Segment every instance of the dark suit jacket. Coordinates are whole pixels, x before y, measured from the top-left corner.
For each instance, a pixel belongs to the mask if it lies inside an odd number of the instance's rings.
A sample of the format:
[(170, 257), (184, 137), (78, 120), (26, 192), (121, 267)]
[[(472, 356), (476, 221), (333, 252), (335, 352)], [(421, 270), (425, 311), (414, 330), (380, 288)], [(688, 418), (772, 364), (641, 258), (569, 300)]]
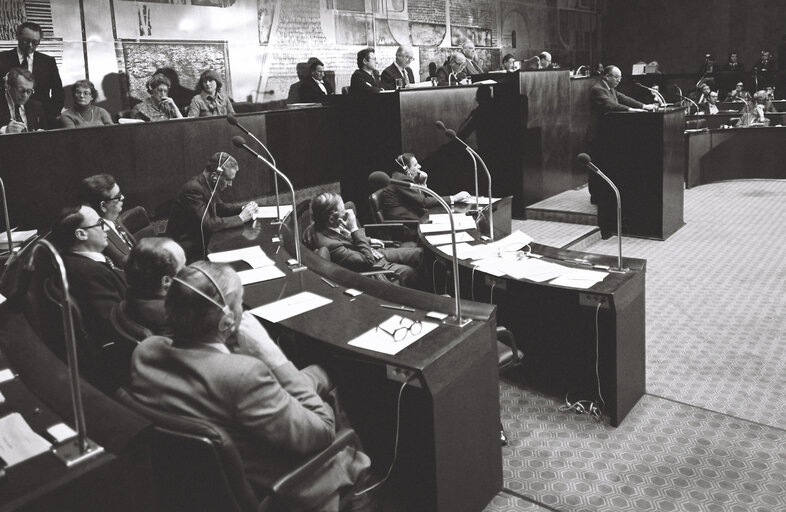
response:
[(361, 272), (385, 268), (389, 265), (385, 259), (376, 257), (362, 228), (352, 233), (349, 239), (330, 229), (316, 230), (313, 224), (304, 231), (303, 238), (308, 246), (313, 249), (325, 247), (329, 250), (332, 262), (356, 272)]
[[(127, 244), (114, 230), (111, 229), (107, 232), (108, 246), (104, 249), (103, 254), (110, 258), (115, 265), (121, 268), (125, 268), (127, 259), (132, 247)], [(136, 244), (136, 240), (131, 233), (125, 230), (127, 236), (132, 244)], [(117, 220), (115, 223), (118, 228), (125, 229)]]
[[(45, 129), (49, 126), (43, 109), (41, 103), (31, 98), (25, 103), (25, 114), (27, 118), (28, 131), (34, 131), (40, 129)], [(9, 111), (8, 106), (4, 92), (0, 97), (0, 127), (8, 125), (14, 114)]]
[[(435, 198), (426, 195), (419, 190), (392, 185), (388, 185), (380, 194), (381, 209), (386, 220), (418, 220), (426, 213), (428, 209), (439, 204)], [(415, 183), (415, 181), (404, 173), (397, 171), (393, 173), (392, 179)]]
[[(400, 79), (404, 80), (404, 77), (399, 70), (395, 63), (394, 63), (383, 70), (381, 76), (382, 88), (389, 90), (396, 90), (396, 79)], [(410, 84), (415, 82), (413, 70), (409, 67), (405, 68)]]
[(591, 87), (590, 93), (593, 133), (595, 133), (600, 125), (600, 121), (605, 113), (617, 111), (627, 111), (628, 107), (637, 108), (643, 108), (644, 104), (619, 92), (614, 89), (610, 89), (606, 83), (601, 79)]
[(373, 72), (373, 76), (362, 70), (358, 69), (352, 74), (351, 79), (349, 93), (352, 94), (363, 94), (376, 93), (381, 90), (381, 83), (379, 74), (375, 69)]
[[(33, 57), (33, 73), (35, 80), (35, 92), (32, 97), (43, 105), (45, 116), (48, 122), (48, 126), (53, 127), (57, 126), (55, 122), (64, 106), (64, 90), (55, 59), (45, 54), (35, 51)], [(0, 77), (4, 76), (10, 69), (21, 66), (16, 48), (0, 53)]]
[(479, 65), (474, 61), (468, 58), (465, 66), (464, 73), (466, 76), (473, 75), (482, 74), (483, 72)]
[(65, 265), (71, 293), (77, 302), (82, 314), (83, 323), (86, 331), (94, 342), (101, 345), (114, 340), (114, 330), (111, 324), (111, 310), (125, 298), (127, 286), (123, 270), (111, 269), (108, 265), (97, 262), (83, 255), (63, 251), (61, 255)]
[[(439, 68), (436, 73), (436, 77), (438, 78), (438, 86), (445, 86), (449, 85), (448, 81), (450, 74), (453, 71), (447, 63)], [(456, 75), (456, 78), (450, 78), (450, 85), (457, 85), (458, 81), (463, 80), (467, 76), (463, 70)]]
[[(183, 248), (189, 262), (205, 256), (204, 251), (209, 243), (210, 235), (214, 232), (243, 225), (242, 219), (238, 216), (243, 207), (232, 207), (224, 204), (216, 194), (210, 202), (209, 208), (202, 224), (201, 221), (211, 195), (212, 188), (203, 172), (186, 182), (179, 192), (173, 204), (166, 230), (166, 235), (178, 242)], [(204, 249), (202, 236), (204, 231)]]
[(130, 292), (122, 309), (122, 313), (129, 320), (147, 329), (152, 333), (156, 335), (168, 336), (172, 334), (171, 326), (166, 318), (165, 303), (165, 297), (149, 299), (140, 299), (133, 296)]
[(724, 66), (724, 71), (731, 72), (743, 72), (745, 68), (743, 64), (738, 61), (735, 66), (731, 64), (733, 63), (729, 63)]
[(317, 83), (313, 78), (309, 76), (300, 82), (299, 93), (299, 102), (320, 102), (328, 95), (334, 95), (334, 89), (328, 81), (323, 80), (323, 84), (328, 92), (327, 95), (322, 91)]
[[(319, 398), (308, 378), (288, 362), (278, 368), (270, 368), (260, 360), (244, 355), (223, 353), (212, 347), (174, 348), (168, 338), (154, 336), (143, 341), (134, 351), (131, 366), (132, 379), (130, 392), (141, 402), (150, 407), (169, 413), (206, 420), (228, 434), (238, 451), (249, 481), (258, 492), (263, 492), (277, 478), (296, 467), (306, 457), (329, 446), (335, 436), (334, 412)], [(329, 510), (324, 504), (338, 499), (336, 489), (355, 482), (370, 463), (367, 456), (353, 447), (348, 447), (329, 460), (313, 481), (296, 489), (286, 498), (290, 505), (297, 505), (297, 509)]]

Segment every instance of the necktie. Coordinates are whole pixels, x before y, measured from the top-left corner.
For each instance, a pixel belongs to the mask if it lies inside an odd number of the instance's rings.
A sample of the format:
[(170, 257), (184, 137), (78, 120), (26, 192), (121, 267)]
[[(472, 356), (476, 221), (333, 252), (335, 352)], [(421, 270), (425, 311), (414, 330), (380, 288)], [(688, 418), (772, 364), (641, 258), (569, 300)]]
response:
[(110, 269), (114, 270), (115, 268), (115, 266), (111, 260), (107, 257), (105, 257), (105, 261), (106, 265), (108, 265)]
[(26, 70), (29, 70), (29, 65), (28, 58), (29, 57), (25, 56), (22, 61), (20, 65), (20, 67)]
[(402, 75), (403, 73), (403, 78), (404, 86), (408, 86), (409, 84), (409, 78), (406, 69), (404, 69)]
[(21, 109), (20, 105), (16, 104), (15, 103), (14, 110), (14, 115), (15, 119), (14, 120), (18, 122), (23, 122), (21, 115)]
[(118, 224), (116, 227), (119, 234), (121, 238), (124, 242), (129, 248), (133, 248), (134, 245), (123, 226), (122, 226)]

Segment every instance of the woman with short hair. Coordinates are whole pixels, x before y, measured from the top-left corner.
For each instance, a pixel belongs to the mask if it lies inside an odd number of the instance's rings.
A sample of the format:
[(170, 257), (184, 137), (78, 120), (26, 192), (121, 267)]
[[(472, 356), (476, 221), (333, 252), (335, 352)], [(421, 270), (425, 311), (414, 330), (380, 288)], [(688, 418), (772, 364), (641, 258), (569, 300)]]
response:
[(113, 124), (110, 114), (104, 109), (93, 104), (99, 94), (91, 81), (84, 79), (74, 83), (71, 89), (73, 100), (73, 106), (62, 113), (60, 117), (60, 125), (64, 128), (78, 128), (92, 126), (112, 125)]

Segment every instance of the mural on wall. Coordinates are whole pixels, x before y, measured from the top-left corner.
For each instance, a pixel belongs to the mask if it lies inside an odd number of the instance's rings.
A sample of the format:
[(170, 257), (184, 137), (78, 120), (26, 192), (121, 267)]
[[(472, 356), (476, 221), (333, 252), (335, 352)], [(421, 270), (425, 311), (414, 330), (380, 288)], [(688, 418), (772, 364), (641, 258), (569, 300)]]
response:
[(6, 40), (11, 41), (16, 40), (15, 29), (25, 18), (25, 2), (22, 0), (4, 0), (0, 12), (0, 40)]
[(17, 44), (16, 37), (16, 27), (25, 20), (37, 23), (41, 26), (44, 32), (42, 41), (36, 50), (55, 58), (58, 65), (62, 65), (63, 49), (63, 39), (54, 35), (51, 5), (49, 0), (0, 0), (0, 51), (15, 48)]
[[(175, 81), (168, 75), (173, 83), (171, 90), (173, 99), (178, 90), (188, 90), (193, 91), (200, 75), (204, 70), (214, 69), (224, 81), (223, 90), (232, 98), (231, 76), (227, 67), (227, 43), (222, 41), (208, 42), (185, 42), (146, 40), (141, 42), (134, 40), (121, 40), (123, 63), (129, 86), (129, 95), (139, 101), (148, 97), (146, 84), (156, 70), (163, 68), (174, 69)], [(173, 63), (178, 63), (173, 68)]]
[(261, 45), (265, 45), (269, 44), (272, 28), (274, 13), (276, 6), (276, 0), (257, 0), (257, 11), (259, 43)]
[[(224, 8), (233, 6), (236, 0), (144, 0), (144, 2), (149, 3), (179, 5), (191, 5), (196, 6), (217, 7)], [(140, 0), (120, 0), (125, 1), (137, 2)]]
[(451, 46), (461, 46), (465, 41), (470, 40), (474, 43), (476, 47), (488, 47), (492, 46), (492, 30), (489, 28), (465, 27), (453, 25), (451, 27)]

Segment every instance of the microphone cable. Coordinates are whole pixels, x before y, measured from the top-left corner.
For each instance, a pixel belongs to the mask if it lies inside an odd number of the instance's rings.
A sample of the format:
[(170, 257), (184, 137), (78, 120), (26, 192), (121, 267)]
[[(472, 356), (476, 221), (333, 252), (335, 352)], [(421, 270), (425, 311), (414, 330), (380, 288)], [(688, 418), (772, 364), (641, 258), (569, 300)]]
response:
[(602, 395), (600, 378), (599, 373), (599, 312), (602, 304), (598, 302), (595, 313), (595, 372), (599, 401), (600, 399), (600, 406), (593, 401), (589, 400), (578, 400), (572, 403), (569, 400), (569, 391), (565, 396), (565, 405), (561, 406), (557, 409), (561, 412), (575, 411), (577, 414), (590, 415), (600, 422), (602, 420), (605, 409), (605, 400)]
[(355, 496), (360, 496), (367, 493), (380, 486), (387, 481), (391, 474), (397, 460), (400, 435), (400, 413), (402, 398), (404, 390), (412, 378), (416, 376), (414, 372), (402, 383), (398, 393), (396, 407), (396, 424), (393, 457), (385, 475), (382, 479), (366, 488), (355, 493)]
[(217, 187), (223, 174), (223, 170), (222, 173), (217, 179), (207, 203), (200, 222), (200, 229), (203, 251), (203, 257), (207, 258), (206, 244), (204, 230), (204, 221), (208, 210), (212, 200), (217, 190)]

